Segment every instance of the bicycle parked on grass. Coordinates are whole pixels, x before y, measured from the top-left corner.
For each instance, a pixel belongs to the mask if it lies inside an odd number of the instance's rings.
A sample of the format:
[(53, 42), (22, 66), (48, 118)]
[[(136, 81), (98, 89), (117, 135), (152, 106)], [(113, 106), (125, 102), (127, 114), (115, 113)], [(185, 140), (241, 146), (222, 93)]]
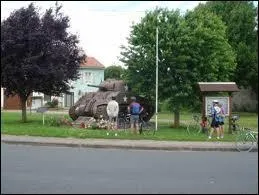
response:
[(197, 134), (201, 133), (202, 129), (200, 125), (201, 119), (201, 118), (199, 114), (193, 114), (192, 117), (191, 121), (187, 124), (187, 126), (186, 130), (188, 135), (192, 134), (191, 133), (191, 132), (195, 134)]
[(129, 129), (130, 129), (130, 114), (129, 114), (122, 112), (120, 114), (119, 112), (118, 121), (118, 125), (117, 127), (119, 127), (116, 129), (126, 131)]
[(145, 135), (154, 135), (156, 130), (155, 127), (155, 123), (150, 121), (145, 121), (145, 117), (149, 116), (148, 115), (148, 113), (144, 113), (146, 114), (142, 114), (140, 115), (139, 124), (139, 133)]
[[(144, 120), (148, 113), (144, 113), (146, 114), (141, 114), (139, 120), (139, 133), (145, 135), (154, 135), (155, 133), (155, 124), (153, 122), (147, 121), (147, 122)], [(124, 130), (126, 132), (130, 129), (131, 125), (130, 124), (130, 114), (122, 113), (119, 114), (118, 123), (118, 129), (120, 130)]]
[(244, 151), (249, 152), (257, 145), (258, 147), (258, 132), (253, 130), (249, 128), (244, 128), (240, 129), (237, 135), (235, 144), (238, 151)]
[(238, 115), (233, 115), (231, 118), (231, 128), (233, 132), (233, 133), (237, 133), (240, 129), (240, 127), (238, 123), (238, 121), (240, 118), (240, 116)]

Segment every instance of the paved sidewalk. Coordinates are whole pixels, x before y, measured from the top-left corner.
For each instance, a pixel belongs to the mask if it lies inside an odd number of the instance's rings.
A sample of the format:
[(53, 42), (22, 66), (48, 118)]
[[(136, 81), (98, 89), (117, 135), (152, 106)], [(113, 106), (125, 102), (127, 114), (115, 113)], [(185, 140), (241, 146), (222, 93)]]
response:
[[(226, 142), (215, 142), (211, 141), (197, 142), (163, 141), (147, 140), (131, 140), (109, 139), (87, 139), (65, 138), (41, 137), (25, 136), (21, 136), (5, 135), (1, 134), (1, 142), (6, 143), (18, 144), (41, 145), (61, 146), (76, 147), (104, 148), (114, 148), (135, 149), (158, 150), (164, 150), (179, 151), (183, 150), (192, 151), (237, 151), (234, 143)], [(258, 151), (258, 147), (252, 150), (254, 151)]]

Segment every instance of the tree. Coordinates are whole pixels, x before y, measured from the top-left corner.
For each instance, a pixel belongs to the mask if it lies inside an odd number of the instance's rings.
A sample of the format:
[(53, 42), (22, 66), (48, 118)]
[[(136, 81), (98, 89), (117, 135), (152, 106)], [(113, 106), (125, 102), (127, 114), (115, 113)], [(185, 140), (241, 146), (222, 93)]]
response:
[(110, 66), (106, 68), (105, 67), (104, 74), (104, 78), (105, 80), (109, 78), (117, 79), (119, 80), (123, 78), (123, 76), (125, 69), (124, 69), (120, 66), (113, 65), (111, 66)]
[(129, 83), (134, 86), (133, 90), (143, 93), (145, 96), (150, 97), (154, 100), (155, 94), (155, 58), (156, 28), (158, 25), (159, 33), (159, 100), (164, 100), (168, 99), (169, 105), (174, 113), (175, 118), (174, 122), (176, 127), (179, 126), (180, 114), (180, 110), (184, 107), (188, 106), (192, 107), (199, 102), (199, 92), (197, 88), (197, 82), (202, 81), (229, 81), (233, 73), (235, 66), (235, 56), (230, 45), (227, 43), (226, 32), (226, 27), (216, 15), (202, 10), (197, 10), (194, 12), (188, 12), (186, 17), (180, 15), (179, 10), (171, 11), (159, 8), (154, 11), (147, 12), (145, 16), (140, 23), (132, 26), (132, 30), (128, 42), (129, 47), (122, 47), (121, 60), (128, 68), (128, 75)]
[(258, 49), (257, 30), (257, 9), (252, 1), (210, 1), (205, 4), (201, 4), (199, 7), (206, 9), (218, 15), (227, 26), (227, 37), (230, 44), (233, 48), (236, 53), (237, 59), (237, 66), (235, 71), (234, 80), (239, 86), (247, 87), (251, 87), (258, 97), (258, 54), (257, 47)]
[(26, 8), (23, 7), (15, 11), (5, 20), (1, 22), (1, 85), (6, 88), (5, 92), (7, 96), (17, 95), (21, 98), (22, 112), (22, 121), (26, 123), (26, 103), (27, 99), (32, 92), (35, 91), (44, 93), (48, 95), (58, 95), (69, 90), (69, 81), (74, 80), (78, 78), (78, 70), (80, 62), (84, 56), (80, 49), (77, 47), (78, 41), (76, 36), (67, 32), (69, 25), (69, 18), (60, 13), (61, 6), (56, 5), (55, 11), (53, 8), (48, 9), (41, 18), (35, 5), (31, 4)]

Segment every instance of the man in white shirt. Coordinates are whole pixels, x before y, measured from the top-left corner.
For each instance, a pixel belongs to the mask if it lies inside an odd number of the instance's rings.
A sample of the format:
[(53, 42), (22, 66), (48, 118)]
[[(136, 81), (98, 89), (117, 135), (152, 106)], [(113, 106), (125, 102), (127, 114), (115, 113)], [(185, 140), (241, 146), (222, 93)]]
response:
[(112, 96), (112, 98), (108, 103), (106, 110), (107, 110), (107, 114), (109, 118), (109, 123), (111, 124), (112, 128), (112, 129), (116, 129), (117, 125), (117, 122), (119, 110), (119, 105), (117, 101), (116, 102), (116, 97)]

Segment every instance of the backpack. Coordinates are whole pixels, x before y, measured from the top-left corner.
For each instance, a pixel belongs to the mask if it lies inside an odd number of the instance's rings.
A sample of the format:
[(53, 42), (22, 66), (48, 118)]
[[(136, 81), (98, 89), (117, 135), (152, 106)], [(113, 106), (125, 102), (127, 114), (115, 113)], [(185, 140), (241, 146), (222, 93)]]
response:
[(214, 108), (213, 107), (215, 121), (218, 122), (220, 122), (220, 111), (219, 111)]
[(224, 111), (221, 107), (221, 110), (219, 116), (219, 120), (220, 122), (224, 122), (224, 118), (225, 116)]
[(138, 115), (140, 111), (141, 107), (140, 104), (135, 102), (136, 103), (132, 103), (131, 106), (131, 114), (134, 115)]

